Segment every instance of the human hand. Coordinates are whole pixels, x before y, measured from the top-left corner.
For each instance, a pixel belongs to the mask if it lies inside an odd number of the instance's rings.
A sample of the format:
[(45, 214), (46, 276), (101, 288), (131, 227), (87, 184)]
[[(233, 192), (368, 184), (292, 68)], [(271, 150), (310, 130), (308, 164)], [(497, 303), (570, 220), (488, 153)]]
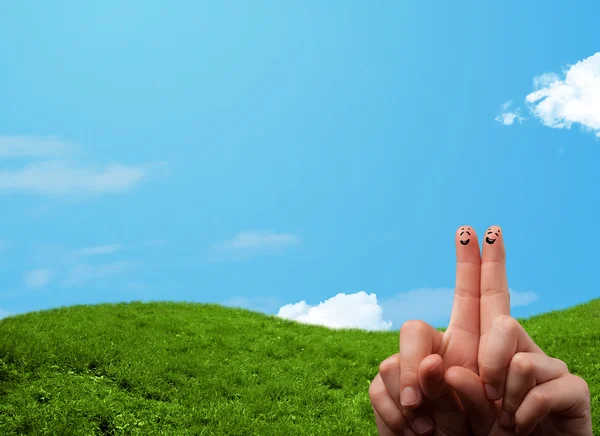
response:
[[(400, 331), (400, 353), (392, 356), (381, 363), (379, 372), (371, 384), (369, 392), (380, 435), (425, 434), (445, 435), (449, 436), (469, 434), (469, 422), (459, 399), (443, 380), (446, 368), (458, 366), (478, 376), (478, 351), (482, 324), (491, 325), (492, 319), (509, 311), (508, 288), (497, 270), (503, 267), (504, 248), (501, 236), (483, 248), (483, 264), (488, 266), (482, 275), (482, 260), (476, 234), (470, 226), (462, 226), (457, 230), (455, 238), (457, 264), (454, 301), (448, 330), (442, 333), (422, 321), (406, 321)], [(481, 298), (480, 289), (506, 289), (502, 298)]]
[[(371, 384), (370, 395), (380, 435), (404, 434), (419, 430), (417, 417), (429, 416), (430, 432), (435, 422), (434, 434), (472, 434), (465, 426), (465, 419), (475, 435), (500, 435), (521, 434), (540, 434), (591, 435), (590, 397), (587, 385), (582, 378), (569, 374), (565, 364), (559, 360), (548, 357), (531, 339), (517, 321), (509, 316), (509, 298), (506, 278), (504, 249), (500, 228), (492, 227), (486, 232), (481, 269), (480, 343), (475, 371), (467, 366), (456, 365), (443, 373), (444, 364), (455, 357), (442, 347), (443, 356), (429, 355), (417, 364), (418, 381), (424, 397), (422, 406), (405, 407), (401, 404), (399, 391), (402, 378), (402, 349), (414, 347), (414, 343), (432, 343), (432, 349), (437, 348), (436, 339), (439, 333), (423, 322), (412, 321), (404, 325), (401, 331), (401, 353), (394, 355), (382, 362), (379, 373)], [(456, 300), (473, 295), (471, 285), (463, 292), (459, 291), (461, 271), (461, 247), (472, 243), (459, 238), (472, 229), (464, 226), (457, 233), (457, 288), (449, 332), (461, 304)], [(496, 388), (495, 402), (488, 401), (482, 381)], [(499, 425), (498, 417), (503, 406), (509, 415), (505, 428)], [(566, 385), (575, 387), (571, 392), (563, 392)], [(421, 332), (402, 336), (404, 330)], [(453, 388), (461, 401), (456, 400), (455, 394), (447, 388)], [(544, 385), (553, 382), (552, 388)], [(403, 337), (416, 339), (404, 341)], [(462, 357), (468, 361), (468, 353)], [(466, 329), (459, 325), (458, 331)], [(511, 425), (516, 421), (516, 429)]]
[[(468, 415), (478, 418), (471, 424), (475, 435), (487, 435), (502, 436), (506, 435), (573, 436), (592, 436), (590, 393), (588, 386), (584, 379), (569, 373), (567, 365), (561, 360), (547, 356), (534, 342), (517, 320), (509, 316), (502, 315), (494, 320), (479, 360), (479, 377), (463, 368), (455, 367), (447, 370), (445, 380), (457, 393)], [(503, 399), (493, 402), (487, 400)]]

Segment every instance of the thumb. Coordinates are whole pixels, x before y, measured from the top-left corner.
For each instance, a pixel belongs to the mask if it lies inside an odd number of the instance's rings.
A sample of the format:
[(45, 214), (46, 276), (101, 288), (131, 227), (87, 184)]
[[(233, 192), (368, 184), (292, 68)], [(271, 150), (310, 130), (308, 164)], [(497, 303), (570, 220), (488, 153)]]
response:
[(479, 376), (470, 370), (462, 367), (455, 366), (450, 368), (445, 372), (444, 377), (445, 382), (456, 392), (464, 408), (469, 420), (471, 428), (476, 436), (487, 436), (493, 428), (497, 418), (498, 411), (493, 401), (488, 400), (485, 393), (484, 386)]

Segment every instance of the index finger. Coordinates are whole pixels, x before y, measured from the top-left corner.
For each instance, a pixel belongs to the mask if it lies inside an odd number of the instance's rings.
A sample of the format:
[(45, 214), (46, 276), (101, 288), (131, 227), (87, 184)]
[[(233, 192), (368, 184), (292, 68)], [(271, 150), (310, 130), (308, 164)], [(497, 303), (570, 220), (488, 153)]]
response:
[[(456, 246), (456, 281), (453, 305), (448, 330), (456, 329), (470, 333), (474, 337), (479, 338), (480, 330), (480, 292), (479, 294), (481, 260), (477, 235), (471, 226), (462, 226), (457, 229), (455, 240)], [(459, 344), (464, 347), (466, 344)]]
[(492, 226), (485, 231), (482, 254), (481, 275), (481, 310), (480, 314), (481, 322), (481, 336), (486, 335), (491, 330), (494, 319), (502, 315), (510, 315), (510, 298), (507, 280), (506, 271), (505, 251), (503, 234), (499, 226)]

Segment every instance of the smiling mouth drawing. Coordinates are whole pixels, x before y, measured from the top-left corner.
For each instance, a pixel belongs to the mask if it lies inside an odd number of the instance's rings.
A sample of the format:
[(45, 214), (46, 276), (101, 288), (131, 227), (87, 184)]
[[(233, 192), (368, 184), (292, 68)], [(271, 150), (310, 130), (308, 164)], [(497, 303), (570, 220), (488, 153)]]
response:
[[(464, 226), (462, 229), (461, 227), (461, 232), (459, 236), (461, 236), (465, 233), (471, 236), (470, 232), (470, 228), (467, 228), (466, 232)], [(469, 244), (470, 240), (470, 238), (466, 240), (459, 240), (461, 245), (465, 246)]]
[(488, 237), (486, 237), (486, 242), (489, 244), (494, 244), (496, 240), (497, 239), (492, 239)]

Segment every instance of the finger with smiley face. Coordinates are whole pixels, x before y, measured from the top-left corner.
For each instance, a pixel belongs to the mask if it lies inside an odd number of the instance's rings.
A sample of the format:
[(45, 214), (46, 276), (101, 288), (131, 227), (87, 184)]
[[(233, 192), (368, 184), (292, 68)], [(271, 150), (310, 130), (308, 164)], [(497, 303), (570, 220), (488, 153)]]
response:
[(495, 225), (488, 228), (485, 233), (482, 253), (481, 282), (480, 286), (481, 292), (481, 335), (484, 336), (490, 331), (493, 319), (501, 315), (510, 315), (510, 298), (507, 281), (504, 239), (503, 233), (499, 226)]
[(501, 232), (501, 230), (499, 226), (492, 226), (486, 231), (485, 238), (485, 242), (488, 244), (493, 245), (500, 236)]
[(464, 246), (468, 245), (470, 243), (473, 232), (474, 233), (471, 227), (469, 226), (461, 226), (457, 231), (457, 238), (459, 243)]

